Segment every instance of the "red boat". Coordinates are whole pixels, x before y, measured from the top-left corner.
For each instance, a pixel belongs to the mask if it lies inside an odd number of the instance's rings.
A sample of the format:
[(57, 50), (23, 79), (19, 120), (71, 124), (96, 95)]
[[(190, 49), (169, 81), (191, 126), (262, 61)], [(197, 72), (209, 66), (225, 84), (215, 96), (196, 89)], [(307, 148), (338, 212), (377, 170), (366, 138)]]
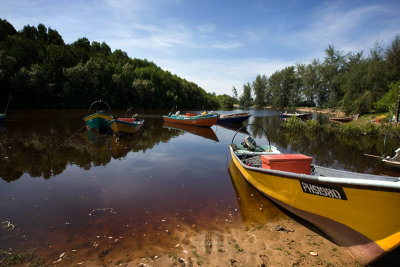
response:
[(178, 113), (176, 114), (170, 114), (167, 116), (163, 116), (164, 122), (169, 122), (188, 125), (199, 126), (209, 127), (213, 125), (218, 121), (220, 115), (212, 113), (201, 115), (194, 114), (190, 113), (186, 115), (181, 115)]

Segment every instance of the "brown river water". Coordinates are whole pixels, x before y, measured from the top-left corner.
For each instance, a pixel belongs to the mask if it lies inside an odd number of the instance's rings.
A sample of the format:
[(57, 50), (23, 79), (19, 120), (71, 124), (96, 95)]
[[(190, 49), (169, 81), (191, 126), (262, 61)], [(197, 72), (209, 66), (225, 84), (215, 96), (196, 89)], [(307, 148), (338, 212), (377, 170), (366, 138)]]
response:
[[(217, 125), (205, 129), (199, 128), (180, 129), (163, 125), (162, 115), (169, 111), (146, 112), (143, 130), (135, 135), (119, 139), (110, 135), (100, 135), (85, 128), (82, 118), (87, 115), (87, 111), (10, 111), (5, 122), (0, 125), (0, 222), (0, 250), (10, 250), (21, 252), (33, 249), (50, 265), (62, 258), (66, 267), (65, 258), (59, 256), (65, 252), (80, 254), (70, 259), (75, 265), (92, 258), (95, 265), (117, 247), (119, 252), (115, 257), (143, 258), (152, 255), (149, 247), (176, 247), (175, 232), (195, 231), (220, 232), (229, 231), (231, 225), (248, 225), (263, 224), (292, 216), (274, 205), (243, 181), (235, 181), (228, 170), (230, 159), (228, 146), (237, 130)], [(294, 134), (281, 129), (277, 110), (250, 110), (251, 116), (248, 122), (262, 126), (267, 130), (271, 143), (283, 152), (300, 153), (313, 157), (313, 162), (319, 165), (359, 172), (399, 176), (400, 172), (389, 169), (376, 160), (363, 154), (382, 155), (384, 140), (376, 138), (345, 138), (322, 132), (312, 134), (302, 133)], [(258, 127), (249, 126), (235, 137), (235, 142), (241, 142), (248, 132), (252, 133), (258, 143), (267, 142), (263, 133)], [(315, 115), (320, 121), (325, 118)], [(233, 111), (220, 111), (226, 114)]]

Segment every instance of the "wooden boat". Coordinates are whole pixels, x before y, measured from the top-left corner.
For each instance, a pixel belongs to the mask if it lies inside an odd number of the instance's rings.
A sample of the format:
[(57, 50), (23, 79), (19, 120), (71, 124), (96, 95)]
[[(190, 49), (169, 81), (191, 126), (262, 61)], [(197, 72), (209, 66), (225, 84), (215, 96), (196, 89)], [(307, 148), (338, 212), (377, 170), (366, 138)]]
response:
[(331, 121), (339, 122), (343, 123), (347, 123), (348, 122), (357, 120), (359, 116), (359, 114), (355, 114), (357, 115), (349, 116), (342, 117), (334, 116), (330, 116), (329, 119)]
[(121, 117), (113, 120), (108, 123), (110, 128), (114, 133), (115, 134), (119, 135), (132, 134), (138, 132), (142, 127), (144, 123), (144, 119), (138, 119), (137, 113), (131, 117), (127, 117), (128, 112), (132, 109), (128, 109), (125, 114), (125, 117)]
[(299, 113), (295, 112), (295, 113), (282, 112), (281, 114), (280, 112), (280, 118), (284, 120), (289, 118), (292, 117), (296, 117), (301, 119), (304, 120), (308, 119), (311, 114), (309, 113)]
[(236, 123), (242, 123), (248, 119), (248, 118), (252, 115), (247, 112), (243, 112), (245, 113), (226, 114), (222, 114), (219, 119), (218, 122)]
[[(111, 115), (105, 114), (104, 110), (99, 110), (83, 118), (89, 128), (94, 130), (101, 131), (108, 131), (109, 129), (109, 125), (108, 123), (113, 120), (113, 116)], [(103, 104), (108, 107), (109, 113), (110, 114), (111, 114), (111, 110), (110, 106), (104, 101), (100, 100), (92, 103), (89, 108), (89, 113), (90, 113), (93, 106), (97, 104), (99, 105)]]
[(184, 115), (180, 115), (179, 111), (178, 113), (172, 114), (171, 113), (167, 116), (163, 115), (164, 122), (169, 122), (188, 125), (197, 126), (211, 127), (213, 125), (217, 122), (219, 118), (219, 114), (210, 113), (198, 115), (197, 114), (189, 113)]
[(312, 158), (299, 154), (282, 154), (277, 148), (270, 145), (264, 146), (258, 146), (254, 143), (249, 146), (233, 144), (233, 138), (230, 147), (232, 160), (246, 180), (272, 201), (300, 217), (314, 224), (330, 237), (337, 244), (345, 247), (349, 253), (362, 264), (369, 264), (400, 245), (400, 218), (399, 214), (400, 200), (400, 178), (356, 173), (331, 169), (310, 164)]
[(219, 142), (219, 140), (212, 128), (206, 127), (198, 127), (190, 125), (174, 123), (170, 122), (164, 122), (163, 127), (171, 129), (179, 130), (191, 133), (192, 134), (200, 136), (214, 141)]

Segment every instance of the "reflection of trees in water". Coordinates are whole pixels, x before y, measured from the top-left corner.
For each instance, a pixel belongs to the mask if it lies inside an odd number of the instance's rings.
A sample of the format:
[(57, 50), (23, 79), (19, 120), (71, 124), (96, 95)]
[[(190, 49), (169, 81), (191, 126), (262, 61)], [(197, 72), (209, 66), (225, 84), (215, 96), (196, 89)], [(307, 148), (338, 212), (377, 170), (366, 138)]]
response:
[[(0, 133), (0, 150), (1, 154), (0, 169), (0, 177), (6, 181), (11, 181), (16, 180), (26, 173), (33, 177), (43, 177), (47, 179), (51, 177), (62, 173), (69, 164), (76, 165), (83, 169), (87, 170), (95, 166), (106, 166), (111, 160), (111, 156), (108, 139), (116, 137), (110, 136), (98, 136), (107, 139), (103, 146), (95, 147), (87, 137), (84, 128), (72, 138), (75, 130), (80, 128), (68, 123), (57, 125), (51, 125), (51, 127), (33, 127), (26, 131), (22, 129), (11, 129)], [(128, 142), (134, 142), (134, 146), (126, 146), (127, 150), (123, 155), (129, 152), (145, 151), (161, 142), (167, 142), (173, 137), (182, 134), (181, 132), (168, 130), (162, 128), (162, 120), (148, 119), (144, 126), (144, 130), (139, 140), (128, 140)]]
[[(339, 135), (335, 133), (321, 130), (313, 131), (304, 130), (300, 131), (290, 131), (280, 127), (280, 120), (278, 116), (272, 116), (268, 117), (254, 117), (252, 123), (256, 124), (267, 130), (271, 143), (276, 146), (282, 151), (288, 153), (302, 153), (313, 157), (315, 164), (360, 172), (373, 172), (373, 169), (378, 162), (376, 158), (367, 157), (363, 154), (383, 155), (383, 138), (378, 138), (374, 136), (350, 137)], [(266, 142), (264, 131), (255, 126), (250, 126), (249, 131), (255, 137), (261, 140), (257, 142)], [(393, 155), (394, 149), (399, 147), (400, 140), (392, 138), (388, 142), (387, 153)]]

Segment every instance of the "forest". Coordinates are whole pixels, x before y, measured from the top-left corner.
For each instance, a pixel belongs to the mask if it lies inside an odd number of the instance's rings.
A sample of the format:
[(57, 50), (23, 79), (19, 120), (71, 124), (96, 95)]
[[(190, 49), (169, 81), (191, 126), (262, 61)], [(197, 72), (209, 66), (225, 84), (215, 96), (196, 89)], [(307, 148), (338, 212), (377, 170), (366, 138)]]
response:
[(322, 60), (316, 58), (309, 64), (298, 63), (294, 66), (289, 66), (275, 72), (269, 76), (258, 74), (254, 81), (243, 84), (243, 92), (239, 97), (237, 88), (233, 87), (233, 96), (208, 93), (196, 84), (162, 69), (146, 59), (130, 58), (127, 53), (119, 49), (113, 50), (104, 42), (89, 41), (85, 36), (70, 44), (66, 44), (60, 34), (54, 29), (40, 24), (36, 27), (28, 25), (18, 32), (7, 20), (0, 18), (0, 107), (5, 107), (9, 97), (12, 96), (10, 108), (37, 109), (74, 109), (87, 108), (94, 100), (103, 99), (116, 109), (125, 109), (129, 107), (144, 109), (169, 109), (173, 107), (195, 109), (232, 108), (234, 103), (246, 106), (285, 108), (308, 107), (341, 109), (347, 113), (393, 112), (397, 107), (397, 102), (400, 85), (400, 37), (396, 36), (389, 46), (384, 48), (377, 41), (366, 56), (363, 51), (344, 53), (329, 45)]
[(207, 92), (196, 84), (181, 78), (162, 69), (155, 64), (144, 59), (130, 58), (127, 53), (118, 49), (114, 51), (104, 42), (100, 43), (95, 41), (90, 42), (85, 36), (70, 44), (65, 44), (63, 38), (56, 30), (39, 23), (37, 27), (28, 25), (24, 26), (22, 30), (18, 31), (5, 19), (0, 19), (0, 107), (4, 108), (11, 94), (10, 108), (35, 109), (73, 109), (88, 108), (93, 101), (102, 99), (108, 102), (114, 109), (124, 109), (131, 107), (146, 109), (169, 109), (173, 107), (199, 109), (214, 109), (220, 107), (233, 107), (234, 98), (227, 95), (217, 95)]
[(282, 108), (309, 107), (340, 109), (348, 113), (361, 114), (377, 112), (393, 112), (397, 107), (398, 95), (400, 87), (400, 37), (396, 36), (388, 47), (384, 49), (378, 41), (365, 57), (363, 52), (345, 53), (337, 50), (330, 44), (325, 51), (325, 58), (321, 60), (315, 59), (309, 64), (298, 63), (294, 66), (289, 66), (275, 72), (269, 77), (262, 75), (258, 75), (253, 82), (249, 82), (243, 85), (243, 92), (241, 96), (237, 97), (237, 89), (233, 87), (233, 92), (241, 106), (249, 106), (253, 105), (261, 107), (269, 106)]

